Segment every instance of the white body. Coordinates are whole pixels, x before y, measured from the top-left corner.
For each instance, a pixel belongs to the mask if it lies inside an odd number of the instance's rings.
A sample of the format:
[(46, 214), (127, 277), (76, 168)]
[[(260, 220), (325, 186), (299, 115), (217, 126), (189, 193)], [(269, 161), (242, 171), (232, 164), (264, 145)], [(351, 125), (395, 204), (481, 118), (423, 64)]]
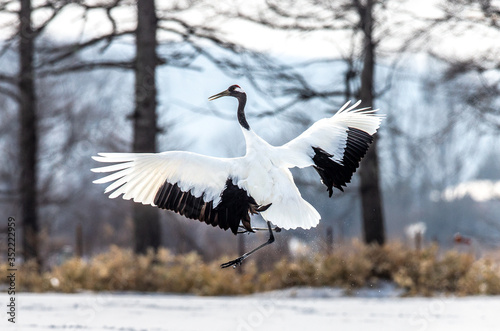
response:
[(132, 199), (136, 202), (153, 205), (156, 194), (165, 181), (178, 184), (182, 191), (189, 192), (196, 197), (203, 197), (204, 201), (213, 201), (214, 208), (219, 202), (227, 180), (231, 178), (234, 184), (245, 191), (261, 206), (272, 204), (266, 211), (260, 212), (263, 218), (284, 229), (294, 229), (298, 227), (308, 229), (317, 225), (320, 220), (320, 215), (301, 195), (294, 183), (290, 168), (312, 166), (314, 153), (312, 147), (318, 147), (333, 155), (332, 160), (341, 164), (347, 142), (347, 128), (356, 128), (373, 136), (381, 123), (381, 116), (377, 115), (374, 110), (355, 109), (359, 102), (347, 109), (348, 102), (332, 117), (323, 119), (315, 123), (297, 138), (282, 146), (273, 146), (269, 144), (252, 131), (242, 128), (246, 143), (246, 155), (238, 158), (218, 158), (205, 156), (193, 153), (173, 151), (155, 154), (127, 154), (101, 153), (94, 160), (119, 164), (93, 169), (94, 172), (114, 172), (113, 174), (95, 181), (95, 183), (113, 182), (107, 187), (106, 192), (111, 192), (110, 199), (123, 195), (123, 199)]

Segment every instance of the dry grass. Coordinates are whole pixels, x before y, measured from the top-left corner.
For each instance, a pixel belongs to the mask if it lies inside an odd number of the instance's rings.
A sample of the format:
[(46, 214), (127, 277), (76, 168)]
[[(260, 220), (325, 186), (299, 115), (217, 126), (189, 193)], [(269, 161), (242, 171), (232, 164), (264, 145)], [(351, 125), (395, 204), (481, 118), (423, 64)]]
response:
[[(141, 256), (133, 254), (131, 250), (112, 247), (108, 252), (94, 256), (90, 261), (73, 258), (47, 272), (40, 274), (33, 263), (25, 263), (18, 272), (20, 290), (36, 292), (49, 291), (74, 292), (83, 290), (102, 291), (128, 291), (190, 293), (201, 295), (238, 295), (297, 286), (332, 286), (344, 288), (348, 292), (361, 287), (375, 284), (381, 280), (391, 281), (405, 290), (406, 295), (423, 295), (428, 296), (440, 293), (459, 295), (500, 294), (500, 267), (498, 262), (485, 258), (476, 260), (472, 255), (450, 251), (440, 254), (437, 246), (430, 246), (418, 252), (407, 248), (399, 243), (390, 243), (382, 247), (376, 246), (367, 246), (356, 241), (328, 255), (320, 254), (295, 260), (282, 259), (267, 271), (259, 271), (255, 262), (251, 259), (245, 262), (243, 274), (230, 269), (220, 269), (220, 263), (227, 261), (228, 257), (208, 263), (203, 262), (200, 256), (194, 253), (182, 255), (174, 255), (165, 249), (160, 249), (157, 254), (151, 253)], [(0, 271), (8, 269), (5, 264), (0, 266)]]

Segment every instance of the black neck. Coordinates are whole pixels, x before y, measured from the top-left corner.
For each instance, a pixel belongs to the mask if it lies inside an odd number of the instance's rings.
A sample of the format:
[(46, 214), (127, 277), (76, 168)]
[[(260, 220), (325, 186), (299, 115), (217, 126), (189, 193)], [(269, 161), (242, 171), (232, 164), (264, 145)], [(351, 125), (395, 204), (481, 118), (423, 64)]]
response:
[(245, 94), (241, 94), (243, 95), (237, 97), (238, 101), (238, 110), (237, 114), (239, 123), (241, 126), (247, 130), (250, 130), (250, 128), (245, 116), (244, 108), (246, 103), (246, 96)]

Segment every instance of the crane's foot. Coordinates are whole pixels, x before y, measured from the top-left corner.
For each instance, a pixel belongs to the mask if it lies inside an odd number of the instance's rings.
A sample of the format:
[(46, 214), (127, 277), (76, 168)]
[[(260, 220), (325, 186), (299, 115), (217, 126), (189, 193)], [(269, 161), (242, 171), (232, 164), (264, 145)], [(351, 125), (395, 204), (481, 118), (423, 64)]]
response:
[(221, 268), (227, 268), (232, 266), (234, 269), (242, 264), (243, 260), (248, 256), (242, 256), (238, 258), (227, 262), (222, 264), (221, 263)]

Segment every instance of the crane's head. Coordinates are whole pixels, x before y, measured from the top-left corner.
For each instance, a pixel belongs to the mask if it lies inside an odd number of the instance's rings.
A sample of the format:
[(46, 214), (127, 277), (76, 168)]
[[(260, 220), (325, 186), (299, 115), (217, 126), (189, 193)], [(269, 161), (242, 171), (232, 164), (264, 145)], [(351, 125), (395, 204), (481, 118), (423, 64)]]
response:
[(246, 96), (245, 92), (243, 90), (240, 86), (236, 85), (231, 85), (228, 89), (212, 96), (208, 98), (211, 101), (221, 97), (228, 96), (232, 96), (238, 98), (245, 96)]

